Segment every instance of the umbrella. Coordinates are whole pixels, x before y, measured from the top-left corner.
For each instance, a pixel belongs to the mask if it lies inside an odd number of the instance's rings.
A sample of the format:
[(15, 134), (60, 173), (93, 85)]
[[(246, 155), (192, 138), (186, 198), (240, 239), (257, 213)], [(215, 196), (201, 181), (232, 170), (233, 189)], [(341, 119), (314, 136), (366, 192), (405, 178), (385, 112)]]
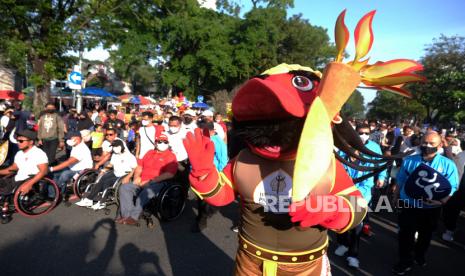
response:
[(88, 87), (81, 90), (81, 91), (83, 95), (93, 96), (106, 97), (115, 97), (116, 99), (116, 96), (109, 92), (103, 89), (95, 87)]
[(195, 103), (194, 103), (192, 107), (195, 108), (203, 109), (207, 109), (210, 107), (205, 103), (201, 102), (197, 102)]
[(24, 94), (21, 92), (16, 91), (12, 90), (0, 90), (0, 99), (7, 100), (24, 100)]

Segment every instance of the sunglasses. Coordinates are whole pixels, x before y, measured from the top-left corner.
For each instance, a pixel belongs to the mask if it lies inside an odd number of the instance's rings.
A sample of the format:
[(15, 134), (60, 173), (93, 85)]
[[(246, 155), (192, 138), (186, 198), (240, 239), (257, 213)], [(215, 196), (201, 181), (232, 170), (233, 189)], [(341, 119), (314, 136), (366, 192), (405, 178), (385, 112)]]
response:
[(157, 141), (157, 144), (167, 144), (170, 142), (166, 141)]
[(31, 140), (21, 139), (17, 139), (18, 144), (19, 143), (21, 143), (26, 142)]
[(364, 134), (368, 135), (371, 133), (369, 132), (358, 132), (359, 135), (364, 135)]

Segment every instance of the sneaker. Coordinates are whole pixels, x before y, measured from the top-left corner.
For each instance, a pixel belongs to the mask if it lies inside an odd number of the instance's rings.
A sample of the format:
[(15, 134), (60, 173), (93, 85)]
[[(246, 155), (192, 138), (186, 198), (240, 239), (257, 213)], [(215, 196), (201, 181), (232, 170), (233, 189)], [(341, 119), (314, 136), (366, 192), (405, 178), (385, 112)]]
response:
[(370, 237), (372, 236), (372, 232), (371, 227), (369, 224), (364, 224), (362, 228), (362, 233), (367, 236)]
[(392, 272), (396, 275), (405, 275), (412, 269), (411, 265), (399, 264), (398, 264), (392, 268)]
[(347, 257), (348, 266), (351, 268), (353, 268), (358, 269), (359, 267), (359, 260), (357, 258), (353, 257)]
[(442, 239), (446, 241), (449, 241), (450, 242), (454, 240), (453, 238), (454, 232), (449, 230), (446, 230), (442, 235)]
[(97, 202), (97, 203), (91, 206), (90, 208), (97, 211), (98, 210), (104, 209), (107, 206), (103, 203)]
[(93, 205), (94, 205), (93, 201), (87, 198), (84, 198), (74, 204), (78, 205), (76, 206), (85, 207), (89, 207)]
[(335, 255), (339, 256), (343, 256), (348, 252), (349, 248), (343, 245), (339, 245), (335, 251), (334, 252)]

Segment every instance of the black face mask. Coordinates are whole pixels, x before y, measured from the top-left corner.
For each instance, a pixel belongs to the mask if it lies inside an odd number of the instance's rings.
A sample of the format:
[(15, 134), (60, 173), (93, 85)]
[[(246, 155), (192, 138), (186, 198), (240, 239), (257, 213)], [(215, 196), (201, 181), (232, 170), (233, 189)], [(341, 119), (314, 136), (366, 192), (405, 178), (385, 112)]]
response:
[(430, 155), (437, 152), (437, 147), (420, 146), (420, 149), (422, 153), (422, 155)]
[(194, 118), (188, 117), (184, 117), (183, 121), (184, 121), (185, 124), (189, 124), (192, 123), (193, 119)]

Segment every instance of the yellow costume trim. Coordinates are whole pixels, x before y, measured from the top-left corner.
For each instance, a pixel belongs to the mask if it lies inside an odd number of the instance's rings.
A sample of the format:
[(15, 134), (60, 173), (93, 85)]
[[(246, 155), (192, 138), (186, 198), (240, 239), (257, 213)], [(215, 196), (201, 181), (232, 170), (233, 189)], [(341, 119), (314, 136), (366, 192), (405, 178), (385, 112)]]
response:
[(353, 207), (348, 199), (344, 197), (339, 197), (341, 198), (347, 202), (351, 212), (351, 217), (350, 221), (346, 227), (341, 230), (338, 231), (334, 230), (333, 231), (337, 233), (343, 233), (350, 229), (351, 228), (355, 218), (355, 216), (354, 212), (355, 212)]
[[(265, 252), (281, 255), (292, 256), (306, 255), (309, 254), (319, 251), (327, 247), (329, 239), (327, 236), (325, 241), (324, 244), (317, 248), (310, 250), (306, 251), (292, 252), (287, 252), (275, 251), (263, 248), (251, 242), (246, 239), (240, 234), (239, 233), (239, 237), (244, 241)], [(280, 262), (278, 261), (277, 263), (287, 264), (287, 262)], [(262, 254), (256, 254), (258, 256)], [(259, 257), (260, 259), (265, 260), (263, 259)]]
[(355, 187), (357, 186), (352, 186), (350, 187), (345, 189), (337, 193), (336, 195), (347, 195), (353, 192), (359, 190)]

